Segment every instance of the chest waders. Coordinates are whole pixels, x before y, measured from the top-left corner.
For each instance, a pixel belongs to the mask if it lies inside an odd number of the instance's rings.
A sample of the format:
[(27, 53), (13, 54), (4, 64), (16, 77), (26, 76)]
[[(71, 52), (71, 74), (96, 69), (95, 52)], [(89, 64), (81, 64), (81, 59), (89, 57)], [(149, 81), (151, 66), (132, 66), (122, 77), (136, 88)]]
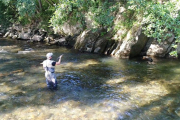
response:
[(44, 64), (45, 71), (46, 83), (48, 88), (51, 89), (57, 89), (57, 82), (55, 72), (55, 66), (52, 65), (52, 62), (54, 61), (48, 60), (47, 60), (44, 62), (45, 66)]

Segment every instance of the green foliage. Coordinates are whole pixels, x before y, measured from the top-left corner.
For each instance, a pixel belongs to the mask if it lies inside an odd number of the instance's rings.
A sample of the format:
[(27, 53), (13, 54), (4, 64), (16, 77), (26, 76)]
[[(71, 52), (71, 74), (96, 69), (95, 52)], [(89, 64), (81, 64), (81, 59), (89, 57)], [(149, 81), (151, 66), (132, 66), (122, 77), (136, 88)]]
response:
[[(144, 33), (149, 37), (156, 38), (159, 43), (174, 35), (176, 40), (173, 48), (176, 49), (176, 45), (180, 43), (180, 13), (179, 15), (180, 7), (180, 1), (169, 1), (167, 0), (159, 4), (157, 0), (117, 0), (113, 2), (109, 0), (0, 0), (0, 25), (7, 25), (11, 23), (20, 23), (24, 25), (31, 23), (38, 23), (40, 27), (47, 29), (50, 25), (56, 31), (61, 31), (62, 26), (65, 22), (69, 22), (69, 23), (74, 25), (78, 23), (84, 30), (86, 26), (85, 18), (91, 21), (92, 30), (96, 30), (98, 28), (104, 28), (109, 29), (113, 27), (115, 15), (114, 13), (116, 12), (122, 3), (126, 9), (123, 14), (124, 21), (119, 22), (115, 27), (116, 32), (119, 28), (127, 30), (136, 24), (139, 24), (137, 21), (139, 17), (144, 20), (140, 23), (143, 27)], [(170, 54), (176, 56), (175, 51)], [(126, 34), (126, 31), (122, 36), (123, 38)], [(104, 33), (101, 34), (104, 35)]]
[(14, 12), (13, 7), (9, 7), (5, 6), (8, 4), (8, 1), (0, 1), (0, 25), (3, 26), (7, 26), (12, 22), (13, 22), (14, 19), (12, 19), (16, 16), (14, 16)]
[[(94, 26), (94, 28), (101, 27), (110, 27), (113, 25), (113, 21), (114, 17), (112, 14), (117, 8), (113, 6), (107, 2), (102, 2), (99, 0), (98, 1), (94, 0), (88, 1), (90, 0), (60, 0), (60, 3), (56, 6), (56, 10), (50, 21), (51, 25), (54, 29), (56, 31), (57, 31), (61, 30), (61, 26), (66, 22), (68, 22), (72, 24), (81, 23), (82, 27), (85, 27), (85, 17), (89, 17), (93, 23), (92, 23)], [(84, 15), (86, 14), (87, 16)]]
[(123, 16), (122, 20), (119, 20), (115, 26), (114, 30), (116, 33), (119, 29), (128, 30), (131, 28), (132, 28), (132, 27), (136, 21), (136, 18), (134, 17), (135, 15), (134, 16), (135, 12), (133, 10), (129, 9), (126, 10), (126, 11), (122, 13), (122, 18)]
[[(156, 38), (158, 42), (161, 42), (172, 36), (172, 34), (174, 34), (177, 41), (180, 41), (180, 17), (178, 11), (179, 13), (179, 6), (180, 2), (173, 2), (169, 1), (162, 3), (164, 4), (157, 3), (151, 2), (153, 1), (139, 0), (129, 0), (129, 9), (131, 9), (136, 11), (143, 16), (143, 22), (141, 23), (143, 26), (144, 33), (149, 37), (151, 37)], [(171, 55), (174, 54), (176, 52), (172, 52)]]
[(89, 12), (91, 13), (90, 16), (92, 20), (94, 23), (95, 27), (106, 27), (104, 28), (108, 27), (112, 27), (114, 18), (115, 17), (111, 14), (118, 9), (116, 7), (118, 6), (113, 6), (109, 3), (108, 2), (104, 2), (104, 3), (100, 5), (97, 7), (95, 7), (93, 6), (89, 8)]
[(104, 36), (107, 32), (102, 32), (101, 31), (100, 36)]
[(35, 13), (35, 5), (34, 1), (36, 0), (1, 0), (0, 3), (0, 12), (1, 10), (0, 14), (1, 18), (0, 16), (1, 21), (0, 19), (0, 24), (3, 25), (7, 24), (7, 25), (11, 23), (15, 23), (17, 22), (25, 25), (26, 24), (30, 22), (30, 17), (34, 15)]
[(177, 49), (177, 44), (173, 44), (172, 46), (175, 50), (170, 52), (170, 55), (176, 57), (178, 57), (176, 49)]
[(178, 57), (177, 52), (178, 51), (174, 51), (170, 52), (170, 54), (171, 56)]
[(158, 41), (160, 42), (171, 36), (171, 34), (166, 34), (169, 30), (173, 31), (176, 35), (179, 31), (179, 26), (176, 26), (179, 21), (176, 17), (177, 11), (175, 11), (175, 5), (169, 2), (170, 3), (162, 4), (156, 4), (150, 7), (146, 14), (145, 13), (145, 18), (143, 22), (143, 23), (147, 25), (144, 27), (145, 33), (148, 37), (152, 37), (157, 38)]
[[(49, 3), (49, 0), (5, 0), (0, 0), (0, 23), (1, 25), (5, 25), (6, 22), (7, 24), (14, 23), (19, 23), (25, 25), (33, 22), (37, 22), (38, 23), (42, 26), (44, 26), (45, 23), (47, 27), (49, 23), (49, 20), (55, 10), (53, 4), (56, 4), (58, 0), (54, 0)], [(39, 2), (39, 1), (41, 2), (41, 6)]]
[(75, 20), (75, 23), (78, 19), (82, 19), (82, 15), (81, 12), (78, 12), (79, 9), (81, 9), (81, 6), (80, 8), (78, 3), (82, 3), (81, 2), (83, 3), (83, 0), (78, 0), (76, 4), (76, 0), (60, 0), (60, 3), (55, 7), (56, 9), (54, 13), (54, 14), (50, 20), (51, 25), (54, 29), (55, 31), (59, 31), (61, 25), (62, 25), (69, 20)]
[(11, 0), (0, 0), (1, 4), (4, 3), (2, 4), (8, 5), (9, 4)]
[(31, 16), (35, 14), (35, 8), (36, 10), (35, 5), (35, 1), (33, 0), (17, 0), (16, 7), (18, 11), (20, 16), (24, 16), (27, 15)]
[[(40, 27), (46, 30), (47, 32), (49, 28), (49, 21), (55, 11), (55, 7), (43, 0), (42, 2), (41, 0), (42, 4), (42, 10), (38, 9), (40, 10), (36, 10), (39, 12), (35, 13), (37, 14), (33, 16), (32, 20), (35, 22), (39, 22), (39, 27)], [(35, 3), (38, 4), (40, 3)]]

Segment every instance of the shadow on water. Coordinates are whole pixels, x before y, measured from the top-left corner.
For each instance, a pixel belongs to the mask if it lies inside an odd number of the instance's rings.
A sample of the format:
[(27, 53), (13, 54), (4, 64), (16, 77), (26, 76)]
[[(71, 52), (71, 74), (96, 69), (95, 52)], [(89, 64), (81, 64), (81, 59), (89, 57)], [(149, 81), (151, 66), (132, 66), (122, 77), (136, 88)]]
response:
[[(178, 76), (179, 72), (178, 61), (172, 63), (159, 61), (154, 65), (149, 65), (145, 62), (133, 60), (117, 60), (113, 58), (83, 53), (79, 53), (63, 48), (54, 49), (52, 46), (46, 48), (35, 47), (33, 49), (37, 50), (36, 52), (24, 55), (21, 55), (9, 53), (3, 53), (4, 57), (1, 57), (0, 66), (1, 75), (0, 78), (0, 115), (4, 115), (3, 118), (6, 119), (5, 115), (11, 117), (18, 116), (17, 112), (23, 111), (33, 113), (31, 114), (37, 117), (40, 115), (31, 111), (36, 111), (43, 112), (52, 109), (53, 113), (49, 112), (43, 113), (50, 116), (41, 116), (42, 119), (55, 118), (50, 114), (61, 115), (70, 119), (74, 113), (76, 114), (75, 119), (81, 118), (92, 119), (110, 119), (110, 118), (119, 120), (140, 119), (152, 119), (157, 120), (161, 119), (165, 120), (174, 119), (179, 119), (178, 115), (180, 115), (179, 88), (180, 87)], [(40, 63), (45, 59), (44, 55), (48, 52), (53, 52), (56, 59), (60, 53), (65, 53), (62, 60), (62, 65), (56, 67), (56, 72), (58, 83), (58, 91), (51, 91), (47, 89), (44, 76), (44, 72)], [(19, 116), (20, 118), (27, 118), (23, 116)], [(33, 46), (25, 46), (29, 48)]]
[[(159, 91), (153, 91), (152, 89), (153, 94), (157, 94), (159, 96), (157, 100), (156, 96), (154, 99), (152, 97), (147, 103), (143, 103), (143, 100), (145, 100), (148, 92), (139, 90), (139, 91), (145, 93), (140, 97), (138, 97), (139, 101), (138, 103), (136, 100), (136, 107), (125, 111), (126, 116), (123, 116), (121, 112), (118, 115), (117, 120), (127, 119), (127, 120), (131, 119), (136, 120), (142, 119), (146, 119), (161, 120), (159, 119), (166, 120), (178, 120), (180, 119), (179, 114), (180, 116), (180, 103), (179, 99), (180, 94), (179, 90), (180, 86), (179, 76), (180, 70), (178, 66), (179, 62), (179, 61), (174, 60), (170, 61), (166, 60), (160, 60), (154, 65), (145, 65), (146, 63), (142, 66), (143, 63), (134, 62), (137, 64), (132, 67), (131, 66), (132, 71), (128, 71), (126, 75), (131, 75), (131, 79), (129, 79), (128, 86), (133, 86), (133, 84), (137, 84), (138, 85), (142, 84), (146, 84), (146, 86), (150, 85), (152, 86), (156, 84), (157, 87), (160, 86), (164, 88), (163, 90), (166, 90), (166, 94), (158, 94)], [(127, 96), (131, 98), (131, 95)], [(165, 63), (160, 63), (163, 62), (166, 61)], [(140, 98), (143, 97), (144, 99)], [(144, 67), (146, 68), (141, 68)]]

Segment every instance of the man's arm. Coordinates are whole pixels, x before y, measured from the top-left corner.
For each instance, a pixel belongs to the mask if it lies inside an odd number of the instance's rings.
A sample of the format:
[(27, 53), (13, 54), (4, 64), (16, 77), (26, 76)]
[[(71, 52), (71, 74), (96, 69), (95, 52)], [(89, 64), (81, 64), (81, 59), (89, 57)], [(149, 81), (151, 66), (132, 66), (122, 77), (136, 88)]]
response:
[(61, 61), (61, 59), (63, 55), (59, 56), (59, 61), (55, 63), (57, 64), (55, 65), (60, 65)]

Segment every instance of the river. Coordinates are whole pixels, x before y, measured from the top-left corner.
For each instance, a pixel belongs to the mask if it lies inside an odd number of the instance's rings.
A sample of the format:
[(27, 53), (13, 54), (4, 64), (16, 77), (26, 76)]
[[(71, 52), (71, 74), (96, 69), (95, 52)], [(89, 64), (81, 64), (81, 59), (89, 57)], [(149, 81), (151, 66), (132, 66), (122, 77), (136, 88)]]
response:
[[(180, 72), (179, 60), (171, 59), (155, 59), (155, 64), (148, 64), (146, 61), (122, 59), (112, 58), (114, 57), (79, 52), (69, 48), (57, 46), (51, 46), (39, 43), (27, 43), (26, 41), (10, 40), (0, 39), (0, 119), (3, 120), (180, 120)], [(51, 52), (55, 55), (53, 58), (56, 62), (59, 55), (64, 54), (62, 58), (62, 64), (56, 67), (56, 73), (58, 84), (58, 90), (52, 91), (47, 88), (44, 75), (44, 71), (40, 63), (47, 58), (45, 56), (47, 52)], [(24, 51), (30, 48), (34, 50), (30, 52)]]

